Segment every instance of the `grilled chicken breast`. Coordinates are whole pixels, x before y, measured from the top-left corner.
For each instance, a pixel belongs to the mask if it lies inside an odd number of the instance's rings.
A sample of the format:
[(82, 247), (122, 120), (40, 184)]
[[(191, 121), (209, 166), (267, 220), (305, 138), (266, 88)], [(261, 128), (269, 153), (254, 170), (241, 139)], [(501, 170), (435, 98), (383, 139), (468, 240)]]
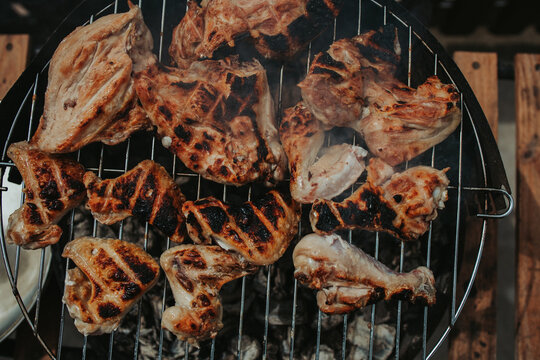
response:
[(430, 221), (437, 217), (437, 209), (444, 209), (444, 203), (448, 198), (447, 189), (449, 181), (445, 174), (448, 169), (440, 170), (425, 166), (417, 166), (400, 173), (394, 173), (391, 167), (378, 158), (372, 158), (368, 167), (368, 181), (341, 203), (325, 200), (318, 200), (314, 202), (310, 215), (310, 220), (313, 231), (322, 234), (329, 234), (340, 229), (362, 229), (387, 232), (401, 240), (416, 240), (427, 231)]
[(44, 151), (51, 153), (64, 153), (76, 151), (91, 142), (100, 141), (110, 145), (122, 142), (134, 131), (150, 128), (150, 124), (144, 112), (138, 105), (131, 75), (134, 66), (132, 56), (142, 61), (142, 54), (151, 54), (152, 45), (152, 36), (144, 23), (139, 7), (132, 6), (130, 12), (105, 16), (88, 25), (76, 29), (62, 41), (52, 57), (49, 69), (48, 85), (45, 97), (44, 111), (38, 128), (30, 142)]
[(301, 208), (293, 199), (277, 191), (273, 190), (253, 202), (249, 201), (239, 206), (227, 205), (213, 197), (206, 198), (195, 201), (188, 201), (184, 203), (183, 210), (186, 220), (188, 233), (195, 243), (209, 244), (213, 241), (226, 250), (233, 250), (239, 253), (248, 261), (257, 265), (267, 265), (276, 262), (283, 254), (298, 231), (298, 223), (301, 213)]
[(303, 99), (308, 109), (321, 121), (329, 126), (344, 126), (353, 128), (363, 136), (370, 151), (392, 166), (411, 159), (447, 138), (460, 123), (461, 111), (457, 106), (460, 96), (454, 85), (445, 85), (436, 76), (432, 76), (416, 89), (412, 88), (401, 82), (394, 76), (400, 57), (400, 48), (394, 25), (388, 25), (377, 31), (371, 31), (349, 39), (342, 39), (333, 43), (328, 51), (317, 54), (310, 67), (307, 77), (300, 84)]
[(279, 129), (281, 140), (289, 161), (290, 179), (290, 191), (293, 198), (297, 201), (303, 203), (311, 203), (318, 199), (331, 199), (340, 194), (354, 183), (363, 172), (365, 168), (364, 159), (367, 155), (367, 151), (360, 147), (348, 144), (340, 144), (329, 147), (318, 157), (324, 142), (325, 136), (324, 125), (318, 121), (301, 102), (295, 106), (286, 110)]
[(195, 1), (189, 1), (187, 13), (173, 32), (173, 37), (169, 53), (179, 67), (186, 67), (194, 61), (204, 58), (212, 58), (214, 51), (223, 46), (234, 46), (235, 40), (241, 35), (247, 34), (254, 43), (257, 50), (265, 57), (287, 57), (294, 54), (322, 32), (332, 21), (336, 17), (343, 2), (342, 0), (243, 0), (239, 1), (223, 0), (203, 0), (199, 6)]
[(111, 332), (118, 327), (123, 317), (142, 295), (156, 284), (159, 273), (159, 265), (150, 255), (136, 245), (118, 239), (103, 239), (88, 237), (82, 237), (72, 241), (65, 246), (62, 256), (71, 259), (78, 267), (68, 270), (63, 300), (71, 317), (75, 320), (75, 325), (80, 332), (85, 335), (97, 335)]
[(193, 245), (180, 245), (166, 251), (161, 255), (160, 262), (169, 282), (175, 301), (175, 305), (165, 310), (162, 317), (162, 327), (169, 330), (181, 340), (197, 345), (198, 341), (215, 337), (222, 326), (222, 308), (219, 296), (219, 292), (222, 286), (228, 282), (254, 272), (258, 268), (244, 260), (241, 256), (217, 246)]
[(144, 160), (131, 170), (117, 178), (113, 179), (101, 180), (92, 172), (87, 172), (84, 176), (84, 183), (87, 189), (88, 201), (87, 206), (91, 211), (93, 216), (101, 223), (109, 225), (115, 223), (133, 215), (154, 226), (175, 242), (182, 242), (184, 237), (184, 218), (182, 212), (182, 206), (185, 198), (179, 187), (162, 166), (151, 160)]
[(49, 155), (24, 142), (19, 142), (11, 145), (8, 149), (7, 154), (14, 162), (24, 181), (24, 187), (25, 199), (24, 204), (9, 217), (7, 232), (7, 239), (8, 243), (19, 245), (27, 249), (41, 248), (58, 242), (62, 234), (62, 230), (57, 224), (64, 214), (78, 205), (82, 202), (86, 194), (83, 182), (83, 177), (85, 170), (83, 166), (75, 161), (60, 155)]
[(434, 278), (432, 273), (427, 267), (419, 267), (408, 273), (396, 273), (358, 248), (350, 244), (335, 234), (323, 236), (315, 234), (308, 234), (296, 246), (293, 253), (293, 260), (295, 268), (294, 277), (303, 284), (317, 291), (317, 303), (321, 311), (330, 314), (343, 314), (366, 306), (382, 299), (387, 300), (395, 298), (432, 305), (436, 302), (436, 292)]
[(163, 145), (176, 154), (187, 167), (208, 179), (225, 184), (240, 185), (257, 180), (273, 183), (283, 179), (286, 166), (286, 157), (279, 141), (273, 105), (264, 68), (256, 61), (241, 63), (236, 57), (218, 61), (209, 60), (193, 63), (187, 71), (164, 67), (156, 63), (136, 75), (136, 89), (146, 111), (157, 129)]

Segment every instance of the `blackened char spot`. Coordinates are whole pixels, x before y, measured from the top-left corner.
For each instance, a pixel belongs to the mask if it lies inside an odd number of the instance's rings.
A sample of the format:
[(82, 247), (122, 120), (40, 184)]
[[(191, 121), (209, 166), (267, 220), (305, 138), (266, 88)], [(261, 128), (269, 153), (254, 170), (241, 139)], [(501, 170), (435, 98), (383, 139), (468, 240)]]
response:
[(345, 69), (345, 67), (344, 63), (340, 61), (336, 61), (333, 57), (327, 53), (329, 52), (324, 52), (317, 58), (316, 62), (322, 64), (330, 66), (336, 68), (341, 69)]
[(194, 288), (193, 282), (191, 281), (187, 275), (183, 272), (183, 268), (182, 266), (176, 257), (173, 260), (173, 265), (175, 265), (176, 269), (175, 276), (177, 280), (178, 280), (180, 284), (186, 291), (190, 293), (193, 292)]
[(162, 201), (152, 223), (155, 227), (162, 231), (165, 235), (170, 236), (174, 234), (178, 226), (178, 217), (180, 209), (175, 208), (173, 198), (169, 194), (165, 194), (162, 198)]
[(312, 21), (304, 15), (302, 15), (289, 24), (287, 28), (289, 33), (291, 37), (295, 39), (298, 44), (305, 44), (312, 40), (317, 34), (316, 28), (315, 30), (312, 25)]
[(267, 193), (266, 195), (260, 198), (253, 202), (254, 206), (258, 208), (270, 222), (277, 231), (277, 223), (279, 218), (284, 217), (285, 211), (276, 199), (274, 193)]
[(377, 302), (385, 297), (385, 292), (384, 288), (380, 287), (375, 287), (374, 291), (371, 293), (366, 305), (372, 304)]
[(174, 82), (170, 84), (177, 87), (178, 87), (182, 89), (189, 90), (193, 89), (197, 84), (197, 81), (191, 82), (187, 82), (177, 81), (179, 82)]
[(254, 243), (259, 242), (267, 242), (271, 240), (271, 234), (266, 227), (256, 215), (253, 210), (251, 203), (246, 203), (236, 207), (231, 207), (230, 212), (236, 223), (243, 232), (250, 235)]
[(48, 210), (55, 211), (60, 211), (64, 209), (64, 205), (62, 201), (58, 200), (45, 200), (45, 206), (46, 206)]
[(201, 294), (197, 296), (197, 297), (201, 304), (202, 305), (205, 307), (210, 306), (211, 303), (207, 296), (205, 294)]
[(187, 223), (194, 229), (197, 234), (197, 236), (201, 242), (204, 242), (204, 240), (205, 239), (201, 238), (202, 234), (202, 229), (195, 216), (193, 213), (194, 212), (189, 212), (189, 213), (186, 219)]
[(148, 284), (154, 280), (157, 274), (146, 262), (142, 261), (137, 255), (133, 254), (129, 248), (125, 246), (120, 246), (117, 250), (117, 252), (135, 274), (140, 281), (144, 284)]
[(224, 225), (228, 219), (227, 214), (223, 209), (217, 206), (212, 206), (204, 208), (199, 210), (203, 216), (213, 232), (217, 233), (221, 232)]
[(118, 307), (112, 303), (108, 302), (109, 303), (100, 304), (98, 307), (98, 312), (101, 318), (106, 319), (119, 315), (121, 311), (119, 307)]
[(180, 124), (174, 130), (174, 132), (178, 137), (179, 138), (186, 143), (189, 143), (191, 140), (192, 136), (191, 132), (187, 130)]
[(29, 219), (30, 224), (37, 225), (42, 225), (43, 223), (41, 216), (37, 210), (37, 206), (33, 203), (27, 202), (26, 205), (29, 209), (30, 213), (29, 214)]
[(159, 111), (165, 116), (167, 120), (171, 120), (172, 118), (172, 114), (170, 110), (164, 105), (160, 105), (158, 108)]
[(312, 71), (313, 74), (329, 74), (332, 79), (336, 81), (342, 81), (343, 79), (343, 77), (341, 75), (334, 71), (330, 69), (318, 67), (314, 67)]
[(236, 76), (233, 81), (231, 85), (231, 92), (235, 94), (241, 98), (246, 98), (251, 95), (254, 91), (257, 79), (257, 74), (252, 75), (247, 77), (243, 77)]
[(385, 202), (381, 201), (381, 198), (375, 193), (371, 191), (367, 190), (361, 194), (361, 199), (366, 202), (367, 211), (370, 215), (371, 218), (373, 218), (380, 214), (380, 225), (384, 228), (393, 231), (399, 231), (393, 226), (393, 221), (396, 216), (395, 211)]
[(152, 212), (157, 190), (156, 188), (155, 177), (153, 173), (149, 173), (146, 177), (142, 186), (138, 197), (136, 201), (132, 211), (133, 215), (138, 217), (144, 221), (148, 221), (150, 218)]
[(182, 261), (183, 264), (186, 265), (191, 266), (198, 269), (206, 269), (207, 267), (206, 263), (204, 259), (199, 252), (199, 251), (193, 249), (189, 249), (180, 252), (179, 255), (181, 255)]
[(278, 34), (276, 35), (263, 35), (263, 38), (266, 44), (271, 51), (278, 52), (286, 52), (289, 48), (288, 40), (287, 37), (282, 34)]
[(326, 202), (322, 202), (313, 205), (313, 211), (318, 214), (318, 218), (315, 227), (319, 230), (325, 232), (330, 232), (336, 229), (340, 224), (338, 220), (332, 212)]
[(319, 32), (333, 21), (334, 17), (333, 11), (329, 8), (324, 0), (309, 0), (306, 6), (307, 15), (310, 19), (313, 25), (312, 26)]
[(60, 193), (59, 193), (56, 181), (51, 179), (42, 187), (39, 195), (41, 199), (48, 200), (52, 200), (59, 199), (60, 197)]
[(138, 295), (139, 295), (141, 291), (140, 287), (136, 284), (132, 282), (130, 282), (126, 284), (122, 284), (123, 293), (121, 297), (124, 300), (129, 300), (133, 299)]
[(222, 116), (224, 121), (230, 121), (235, 117), (237, 116), (240, 108), (240, 104), (237, 99), (233, 96), (229, 96), (224, 102), (225, 113)]
[(380, 61), (393, 64), (397, 64), (396, 58), (394, 54), (383, 51), (370, 46), (366, 46), (361, 44), (356, 44), (356, 46), (360, 52), (361, 55), (366, 58), (372, 63), (376, 63)]

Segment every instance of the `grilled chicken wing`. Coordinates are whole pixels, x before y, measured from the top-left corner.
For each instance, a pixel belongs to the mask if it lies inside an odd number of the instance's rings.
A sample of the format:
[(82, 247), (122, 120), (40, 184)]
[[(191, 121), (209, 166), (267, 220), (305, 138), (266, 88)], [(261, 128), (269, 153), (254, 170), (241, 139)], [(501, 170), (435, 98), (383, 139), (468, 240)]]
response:
[(115, 223), (133, 215), (144, 221), (147, 221), (161, 231), (174, 242), (182, 242), (184, 237), (184, 219), (181, 208), (185, 198), (179, 187), (162, 166), (151, 160), (144, 160), (131, 170), (117, 178), (113, 179), (101, 180), (92, 172), (87, 172), (84, 176), (84, 180), (87, 190), (88, 200), (87, 207), (92, 211), (92, 215), (101, 223), (109, 225)]
[(9, 217), (7, 236), (8, 243), (18, 244), (27, 249), (41, 248), (58, 242), (62, 234), (62, 230), (56, 223), (70, 210), (77, 206), (84, 199), (86, 194), (83, 182), (83, 177), (85, 170), (83, 166), (75, 161), (58, 155), (49, 155), (33, 147), (26, 142), (13, 143), (8, 149), (7, 155), (13, 160), (23, 179), (25, 187), (24, 192), (26, 196), (24, 204)]
[(239, 1), (223, 0), (204, 0), (199, 7), (195, 1), (189, 1), (187, 13), (173, 32), (173, 37), (169, 53), (179, 67), (187, 67), (191, 62), (204, 58), (212, 58), (214, 51), (225, 45), (234, 46), (235, 39), (240, 35), (247, 34), (255, 43), (256, 48), (264, 57), (287, 57), (292, 55), (321, 33), (323, 29), (329, 25), (338, 13), (343, 1), (339, 0), (243, 0)]
[(159, 273), (159, 265), (150, 255), (136, 245), (118, 239), (103, 239), (88, 237), (82, 237), (72, 241), (65, 246), (62, 256), (73, 260), (77, 267), (68, 270), (63, 300), (71, 317), (75, 319), (75, 325), (80, 332), (85, 335), (97, 335), (111, 332), (118, 327), (123, 317), (142, 295), (156, 284)]
[(161, 266), (164, 270), (172, 290), (176, 305), (165, 310), (162, 317), (162, 327), (169, 330), (181, 340), (186, 340), (193, 344), (197, 345), (198, 341), (215, 337), (222, 326), (222, 308), (219, 296), (220, 289), (226, 283), (254, 272), (258, 268), (244, 260), (241, 256), (217, 246), (193, 245), (180, 245), (165, 251), (160, 258)]
[(195, 201), (188, 201), (184, 203), (183, 210), (186, 221), (188, 233), (195, 243), (209, 244), (214, 241), (224, 249), (233, 250), (239, 253), (250, 262), (257, 265), (266, 265), (274, 263), (283, 255), (292, 239), (297, 234), (301, 210), (300, 206), (293, 200), (277, 191), (273, 190), (253, 202), (249, 201), (239, 206), (228, 205), (212, 197), (202, 199)]
[(321, 234), (328, 234), (340, 229), (362, 229), (387, 232), (402, 240), (416, 240), (428, 230), (430, 220), (434, 220), (437, 216), (437, 209), (444, 209), (444, 203), (448, 198), (447, 189), (449, 181), (445, 174), (448, 169), (440, 170), (425, 166), (417, 166), (400, 173), (394, 173), (391, 167), (378, 158), (372, 158), (368, 167), (368, 178), (366, 183), (341, 203), (325, 200), (318, 200), (314, 202), (310, 215), (311, 226), (314, 231)]
[(291, 176), (290, 183), (290, 191), (293, 198), (302, 203), (311, 203), (317, 199), (331, 199), (340, 194), (354, 183), (363, 172), (365, 168), (364, 159), (367, 155), (367, 151), (360, 147), (348, 144), (339, 144), (327, 148), (321, 157), (316, 159), (323, 145), (325, 136), (324, 125), (318, 121), (301, 102), (295, 106), (285, 110), (284, 116), (279, 129), (281, 140), (289, 161), (289, 167)]
[(461, 114), (457, 104), (460, 98), (455, 86), (442, 84), (436, 76), (432, 76), (416, 89), (407, 86), (394, 77), (400, 55), (400, 49), (395, 28), (389, 24), (378, 31), (373, 31), (348, 39), (342, 39), (333, 43), (327, 51), (316, 55), (305, 80), (300, 83), (303, 100), (310, 111), (322, 122), (329, 125), (352, 127), (362, 134), (370, 151), (391, 165), (395, 165), (411, 159), (433, 146), (441, 142), (453, 132), (460, 122)]
[(286, 157), (280, 144), (272, 101), (264, 68), (256, 61), (240, 63), (236, 57), (223, 60), (195, 62), (186, 70), (168, 68), (155, 64), (136, 74), (136, 89), (144, 107), (155, 126), (156, 125), (163, 144), (179, 157), (186, 166), (206, 178), (221, 183), (239, 185), (258, 180), (266, 181), (272, 183), (283, 179), (286, 166)]
[(133, 131), (150, 128), (150, 124), (144, 112), (138, 105), (131, 75), (133, 68), (132, 55), (142, 61), (141, 53), (150, 54), (152, 46), (152, 37), (144, 22), (139, 8), (133, 5), (130, 12), (105, 16), (86, 26), (79, 27), (62, 41), (52, 57), (49, 70), (48, 86), (45, 97), (44, 111), (38, 129), (30, 141), (44, 151), (51, 153), (63, 153), (72, 152), (92, 142), (101, 141), (110, 145), (124, 141)]
[(399, 298), (413, 302), (420, 301), (432, 306), (436, 300), (436, 292), (433, 273), (425, 267), (419, 267), (408, 273), (398, 273), (391, 270), (358, 248), (350, 244), (335, 234), (323, 236), (315, 234), (308, 234), (296, 246), (293, 253), (293, 260), (295, 268), (294, 277), (303, 284), (317, 291), (317, 303), (321, 311), (330, 314), (342, 314), (358, 309), (382, 299), (389, 300), (393, 298)]

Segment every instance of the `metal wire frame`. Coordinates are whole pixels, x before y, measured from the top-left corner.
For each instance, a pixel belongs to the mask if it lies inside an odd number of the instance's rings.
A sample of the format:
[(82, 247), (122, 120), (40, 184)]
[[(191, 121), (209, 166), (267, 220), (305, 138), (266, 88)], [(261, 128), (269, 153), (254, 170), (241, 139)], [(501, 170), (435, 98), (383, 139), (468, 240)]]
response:
[[(462, 114), (468, 114), (480, 154), (485, 187), (467, 187), (462, 184), (463, 118), (459, 130), (459, 155), (458, 184), (449, 188), (456, 191), (457, 204), (456, 217), (456, 234), (454, 243), (451, 315), (449, 324), (432, 347), (428, 349), (427, 329), (428, 325), (428, 308), (424, 307), (422, 346), (422, 359), (429, 359), (441, 345), (455, 323), (470, 293), (478, 268), (484, 244), (487, 219), (504, 217), (512, 211), (513, 199), (505, 189), (491, 188), (487, 186), (486, 164), (477, 128), (471, 115), (467, 99), (461, 99)], [(480, 242), (472, 273), (461, 301), (457, 300), (457, 271), (461, 206), (461, 198), (464, 191), (486, 192), (505, 196), (508, 206), (502, 213), (488, 214), (486, 203), (485, 212), (477, 215), (483, 218)], [(35, 317), (31, 319), (28, 310), (22, 301), (17, 288), (17, 279), (19, 266), (20, 248), (16, 249), (15, 272), (11, 271), (3, 229), (0, 232), (3, 258), (10, 283), (22, 313), (37, 338), (52, 359), (61, 359), (65, 314), (65, 308), (62, 304), (58, 350), (56, 357), (40, 336), (38, 320), (42, 287), (38, 286)], [(410, 85), (412, 64), (411, 57), (411, 49), (413, 37), (420, 41), (434, 56), (434, 76), (441, 70), (457, 86), (451, 74), (438, 56), (413, 28), (388, 6), (388, 1), (380, 0), (359, 0), (358, 33), (360, 33), (362, 16), (362, 1), (376, 5), (382, 10), (384, 24), (389, 16), (407, 28), (408, 32), (408, 85)], [(32, 94), (31, 112), (28, 127), (28, 139), (34, 119), (34, 108), (39, 77), (48, 67), (48, 62), (40, 72), (35, 74), (35, 81), (26, 94), (14, 119), (3, 150), (4, 159), (11, 134), (19, 119), (20, 112)], [(267, 273), (264, 334), (263, 343), (263, 358), (267, 357), (268, 334), (269, 324), (268, 320), (270, 303), (271, 266), (266, 266)], [(295, 334), (297, 302), (297, 280), (294, 280), (291, 328), (289, 339), (290, 346), (289, 353), (290, 360), (294, 359)], [(87, 168), (101, 175), (103, 171), (122, 173), (127, 172), (130, 144), (130, 140), (126, 144), (124, 165), (123, 169), (103, 168), (103, 145), (101, 148), (98, 168)], [(241, 306), (238, 329), (237, 358), (241, 359), (244, 305), (246, 286), (245, 278), (242, 278), (242, 287)], [(201, 178), (198, 174), (176, 171), (176, 157), (172, 155), (174, 177), (197, 177), (197, 200), (200, 196), (201, 186)], [(401, 302), (398, 302), (396, 325), (396, 341), (395, 358), (400, 359)], [(371, 305), (371, 326), (369, 344), (369, 359), (373, 359), (376, 305)], [(159, 58), (161, 61), (166, 0), (162, 0), (161, 25), (159, 41)], [(431, 260), (432, 227), (430, 223), (427, 239), (426, 267), (430, 267)], [(322, 316), (319, 310), (317, 318), (316, 360), (319, 357)], [(342, 359), (346, 358), (346, 338), (348, 322), (345, 314), (343, 321)], [(278, 114), (281, 114), (282, 107), (283, 65), (280, 70), (278, 102)], [(140, 331), (140, 302), (138, 308), (138, 322), (134, 350), (134, 358), (138, 358), (138, 346)], [(95, 18), (113, 7), (115, 14), (118, 8), (118, 0), (96, 13)], [(400, 243), (400, 256), (399, 271), (403, 271), (405, 243)], [(114, 345), (114, 332), (110, 335), (108, 358), (112, 360)], [(3, 179), (5, 169), (14, 165), (10, 162), (2, 161), (0, 165), (0, 174)], [(161, 329), (159, 339), (159, 354), (157, 358), (162, 359), (163, 341), (163, 329)], [(375, 259), (379, 257), (379, 234), (375, 233)], [(39, 276), (40, 282), (43, 276), (44, 260), (44, 250), (42, 250)], [(73, 222), (74, 214), (72, 210), (69, 228), (69, 239), (73, 239)], [(167, 293), (167, 284), (165, 283), (162, 300), (162, 313), (165, 308)], [(154, 158), (156, 138), (152, 138), (150, 158)], [(81, 357), (86, 358), (87, 340), (85, 336)], [(215, 338), (211, 344), (210, 359), (215, 357)], [(431, 151), (431, 166), (435, 166), (435, 146)], [(310, 43), (307, 53), (307, 69), (312, 56)], [(145, 250), (148, 238), (148, 224), (145, 224)], [(185, 343), (185, 359), (189, 358), (189, 345)], [(223, 202), (227, 197), (227, 186), (223, 185)], [(93, 234), (97, 236), (97, 223), (94, 221)], [(122, 238), (123, 225), (121, 224), (118, 237)], [(337, 24), (335, 20), (333, 38), (335, 38)], [(66, 275), (70, 262), (66, 259)], [(349, 241), (352, 241), (352, 232), (349, 232)], [(93, 14), (87, 23), (91, 23), (94, 18)], [(248, 201), (251, 196), (251, 187), (248, 193)], [(138, 4), (144, 10), (142, 0)], [(2, 200), (2, 191), (0, 191), (0, 204)], [(171, 243), (167, 238), (167, 249)], [(298, 237), (302, 236), (300, 229)], [(0, 224), (2, 215), (0, 211)]]

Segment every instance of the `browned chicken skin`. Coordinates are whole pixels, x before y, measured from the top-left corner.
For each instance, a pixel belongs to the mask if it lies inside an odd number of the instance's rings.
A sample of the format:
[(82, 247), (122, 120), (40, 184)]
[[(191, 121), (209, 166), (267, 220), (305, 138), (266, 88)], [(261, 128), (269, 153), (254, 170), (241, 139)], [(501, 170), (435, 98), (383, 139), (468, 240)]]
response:
[(321, 234), (328, 234), (341, 229), (362, 229), (387, 232), (401, 240), (416, 240), (427, 231), (430, 221), (437, 217), (437, 209), (444, 209), (444, 202), (448, 199), (447, 190), (449, 181), (445, 174), (448, 169), (440, 170), (425, 166), (417, 166), (396, 174), (391, 167), (378, 158), (372, 158), (368, 167), (368, 181), (341, 203), (325, 200), (318, 200), (314, 202), (310, 215), (311, 226), (314, 231)]
[(11, 144), (6, 154), (13, 160), (23, 179), (25, 187), (24, 192), (26, 197), (23, 206), (10, 215), (7, 231), (7, 242), (16, 244), (28, 249), (40, 248), (57, 243), (62, 234), (62, 230), (56, 223), (70, 210), (74, 208), (82, 202), (86, 194), (83, 182), (83, 177), (85, 170), (83, 166), (75, 161), (63, 156), (46, 154), (25, 142)]
[(226, 184), (239, 185), (254, 181), (263, 181), (274, 183), (283, 179), (286, 168), (286, 157), (279, 141), (272, 99), (269, 90), (265, 70), (258, 61), (241, 63), (234, 57), (218, 61), (209, 60), (194, 63), (186, 70), (164, 67), (156, 63), (136, 75), (136, 89), (144, 107), (157, 129), (163, 145), (176, 154), (187, 167), (210, 180)]
[(328, 26), (337, 15), (343, 0), (204, 0), (199, 7), (195, 1), (189, 1), (187, 13), (173, 32), (173, 37), (169, 53), (179, 67), (187, 67), (191, 63), (202, 58), (212, 58), (214, 51), (223, 46), (234, 46), (235, 39), (242, 35), (247, 34), (254, 41), (256, 49), (265, 57), (287, 57), (292, 55), (321, 33), (324, 28)]
[(87, 207), (92, 211), (92, 215), (101, 223), (109, 225), (115, 223), (133, 215), (144, 221), (147, 221), (161, 231), (174, 242), (182, 242), (184, 237), (184, 219), (181, 209), (185, 198), (179, 187), (173, 180), (162, 166), (151, 160), (144, 160), (131, 170), (117, 178), (113, 179), (101, 180), (92, 172), (87, 172), (84, 176), (84, 182), (87, 188), (88, 198)]
[(335, 234), (322, 236), (315, 234), (308, 234), (296, 246), (293, 253), (293, 260), (295, 268), (294, 276), (303, 284), (317, 291), (317, 304), (322, 311), (329, 314), (343, 314), (366, 306), (382, 299), (389, 300), (393, 298), (405, 299), (414, 303), (418, 301), (432, 306), (436, 300), (436, 292), (434, 278), (432, 272), (425, 267), (419, 267), (408, 273), (396, 273), (358, 248), (348, 243)]
[(198, 341), (215, 337), (222, 326), (222, 307), (219, 296), (220, 289), (226, 283), (254, 272), (257, 268), (233, 252), (225, 250), (218, 246), (192, 245), (180, 245), (166, 251), (161, 255), (160, 263), (169, 281), (176, 305), (165, 310), (162, 317), (162, 327), (169, 330), (181, 340), (186, 340), (192, 344), (198, 345)]
[(371, 153), (393, 166), (411, 159), (447, 138), (459, 125), (461, 118), (461, 110), (456, 106), (461, 97), (454, 86), (442, 84), (436, 76), (432, 76), (416, 89), (410, 87), (396, 79), (394, 75), (399, 61), (400, 49), (395, 28), (390, 24), (377, 31), (371, 31), (352, 38), (338, 40), (331, 45), (328, 51), (318, 54), (312, 63), (307, 78), (299, 84), (305, 104), (318, 119), (329, 126), (344, 126), (353, 128), (363, 136)]
[(320, 150), (323, 146), (325, 138), (324, 124), (318, 121), (302, 103), (298, 103), (295, 107), (286, 109), (279, 129), (281, 140), (289, 161), (290, 179), (290, 191), (293, 198), (297, 201), (303, 203), (311, 203), (317, 199), (331, 199), (340, 194), (354, 183), (363, 172), (365, 168), (364, 159), (367, 155), (367, 151), (360, 147), (348, 144), (338, 144), (325, 149), (323, 154), (318, 158)]
[(51, 153), (65, 153), (75, 151), (92, 142), (101, 141), (109, 145), (120, 143), (129, 137), (132, 132), (149, 128), (150, 124), (144, 112), (138, 105), (131, 75), (134, 66), (132, 58), (142, 59), (138, 53), (150, 54), (152, 46), (152, 37), (144, 22), (139, 8), (133, 5), (129, 12), (105, 16), (88, 25), (76, 29), (61, 42), (51, 60), (43, 115), (38, 128), (31, 141), (43, 151)]
[(142, 295), (156, 284), (159, 273), (159, 265), (150, 255), (136, 245), (118, 239), (103, 239), (88, 237), (82, 237), (72, 241), (65, 246), (62, 256), (72, 259), (77, 267), (68, 270), (63, 300), (71, 317), (75, 319), (75, 325), (80, 332), (85, 335), (97, 335), (111, 332), (118, 327), (123, 317)]
[(194, 242), (208, 244), (213, 241), (225, 249), (237, 251), (248, 261), (257, 265), (266, 265), (271, 264), (278, 260), (286, 250), (290, 242), (297, 233), (301, 210), (300, 206), (293, 200), (277, 191), (273, 190), (253, 202), (249, 201), (239, 206), (228, 205), (212, 197), (202, 199), (195, 201), (188, 201), (184, 203), (183, 210), (186, 220), (188, 233)]

